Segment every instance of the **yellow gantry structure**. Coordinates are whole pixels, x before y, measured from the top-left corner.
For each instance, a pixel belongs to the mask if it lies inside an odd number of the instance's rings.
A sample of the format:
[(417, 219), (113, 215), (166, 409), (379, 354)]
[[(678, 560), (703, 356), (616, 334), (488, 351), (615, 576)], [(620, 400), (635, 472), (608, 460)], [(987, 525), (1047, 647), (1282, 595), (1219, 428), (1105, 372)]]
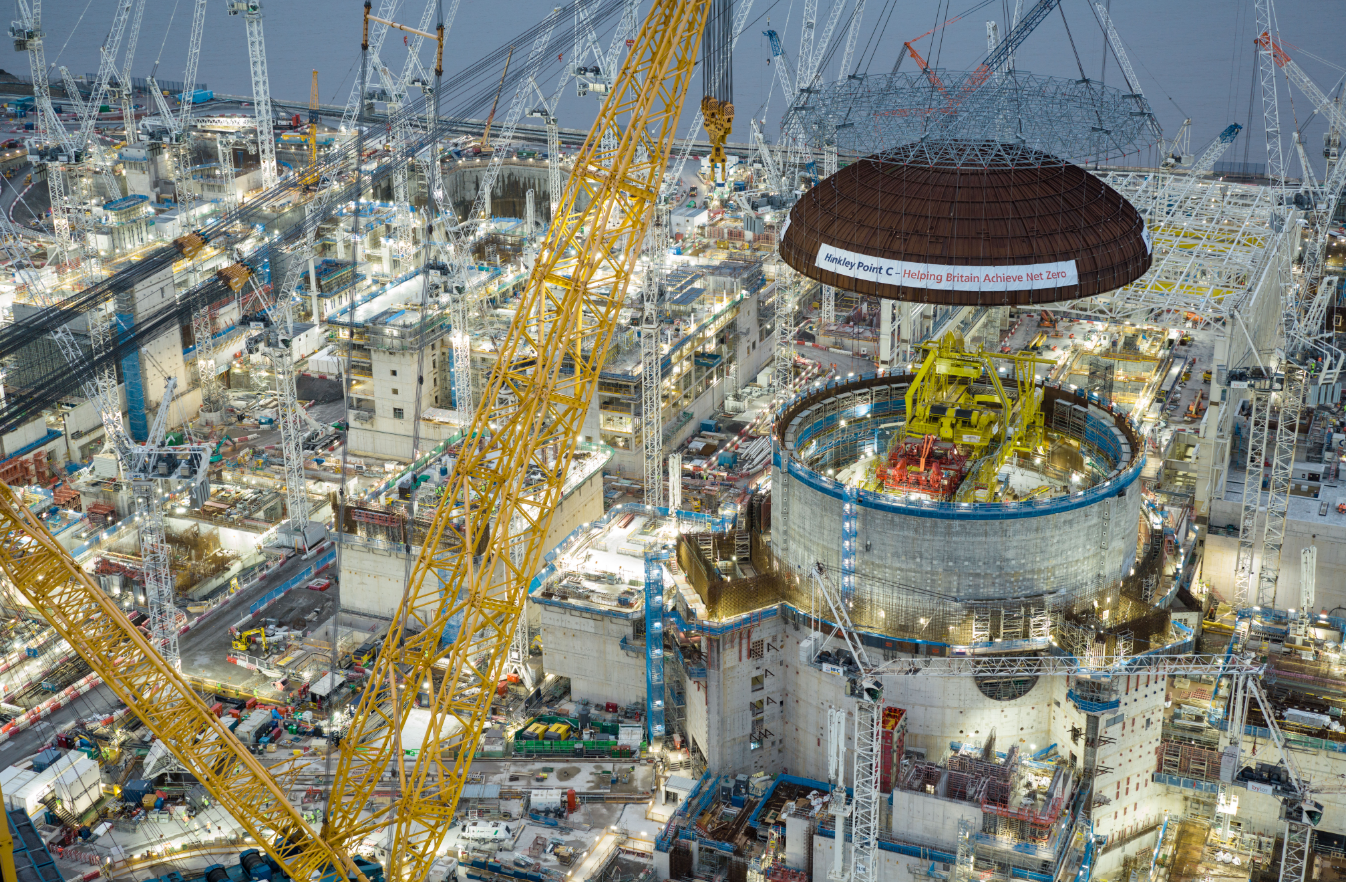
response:
[[(928, 436), (958, 445), (973, 463), (971, 471), (960, 487), (957, 499), (963, 500), (979, 486), (989, 486), (989, 481), (1014, 453), (1030, 453), (1043, 442), (1044, 417), (1041, 411), (1042, 393), (1036, 382), (1036, 366), (1055, 364), (1026, 352), (1003, 354), (969, 349), (960, 335), (952, 332), (920, 346), (926, 355), (905, 395), (906, 439)], [(1006, 389), (996, 362), (1008, 364), (1013, 396)]]
[[(921, 345), (925, 357), (905, 395), (906, 438), (917, 438), (932, 435), (939, 440), (958, 444), (972, 460), (983, 456), (993, 445), (1002, 446), (1005, 439), (1031, 432), (1033, 426), (1042, 426), (1041, 395), (1035, 384), (1035, 365), (1053, 363), (1024, 352), (1008, 355), (969, 349), (960, 335), (949, 331), (941, 339)], [(1017, 394), (1011, 398), (993, 361), (1010, 362)]]
[[(37, 609), (239, 823), (297, 881), (333, 874), (364, 880), (351, 855), (369, 838), (384, 839), (392, 826), (388, 877), (399, 882), (423, 882), (449, 827), (534, 575), (540, 568), (551, 517), (562, 496), (583, 418), (591, 402), (664, 175), (711, 0), (656, 0), (580, 153), (497, 361), (405, 590), (405, 595), (341, 749), (323, 830), (318, 834), (303, 821), (281, 787), (59, 545), (9, 488), (0, 486), (0, 568), (26, 600)], [(430, 697), (430, 725), (422, 743), (402, 744), (401, 732), (420, 695)], [(365, 810), (386, 773), (395, 774), (397, 796), (388, 806)]]

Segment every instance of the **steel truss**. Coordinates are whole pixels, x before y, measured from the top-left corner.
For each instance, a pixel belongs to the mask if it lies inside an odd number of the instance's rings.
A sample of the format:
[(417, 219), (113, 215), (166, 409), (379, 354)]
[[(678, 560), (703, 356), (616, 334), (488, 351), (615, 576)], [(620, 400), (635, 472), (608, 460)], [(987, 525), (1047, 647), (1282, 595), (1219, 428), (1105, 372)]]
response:
[(658, 302), (664, 279), (664, 262), (669, 246), (668, 240), (670, 219), (667, 206), (661, 205), (656, 207), (648, 235), (647, 266), (642, 295), (641, 338), (642, 372), (642, 409), (641, 418), (643, 453), (644, 500), (646, 505), (660, 507), (664, 505), (662, 391), (662, 352), (660, 341), (662, 330), (658, 314)]
[(214, 334), (214, 318), (208, 303), (192, 315), (192, 323), (197, 369), (202, 402), (201, 407), (202, 411), (212, 413), (221, 411), (227, 402), (223, 388), (219, 381)]
[[(1256, 282), (1279, 241), (1272, 219), (1274, 200), (1269, 188), (1198, 179), (1175, 194), (1161, 220), (1148, 226), (1153, 246), (1152, 268), (1138, 280), (1107, 294), (1070, 303), (1070, 310), (1108, 321), (1150, 324), (1179, 324), (1189, 312), (1208, 323), (1219, 321), (1246, 307), (1256, 290)], [(1127, 199), (1140, 204), (1153, 199), (1154, 173), (1132, 172), (1105, 172), (1100, 176)]]
[[(102, 678), (115, 695), (130, 708), (203, 786), (226, 813), (237, 820), (249, 837), (306, 879), (340, 867), (353, 878), (360, 878), (352, 861), (316, 837), (271, 772), (243, 747), (179, 673), (73, 559), (10, 488), (0, 484), (0, 567), (13, 587), (33, 608), (42, 610), (47, 621)], [(282, 853), (275, 843), (300, 843), (301, 852)]]
[[(1263, 532), (1263, 543), (1256, 604), (1270, 608), (1276, 604), (1276, 588), (1280, 573), (1296, 438), (1307, 387), (1307, 372), (1303, 368), (1288, 362), (1284, 366), (1284, 380), (1280, 394), (1280, 406), (1268, 482), (1268, 494)], [(1256, 475), (1260, 478), (1262, 465), (1259, 461)]]
[(1254, 571), (1256, 564), (1257, 536), (1257, 519), (1262, 493), (1262, 475), (1267, 452), (1267, 443), (1271, 405), (1272, 380), (1268, 377), (1260, 376), (1250, 382), (1251, 400), (1245, 469), (1245, 479), (1242, 497), (1239, 531), (1239, 540), (1235, 571), (1235, 608), (1246, 609), (1256, 604), (1260, 589), (1254, 587)]
[(267, 190), (276, 184), (279, 178), (275, 149), (274, 119), (270, 93), (263, 24), (261, 0), (230, 0), (228, 10), (230, 15), (243, 14), (247, 40), (251, 82), (253, 94), (260, 164), (262, 173), (262, 189)]
[(1102, 664), (1067, 655), (1013, 656), (912, 657), (886, 662), (873, 670), (875, 674), (941, 677), (986, 676), (990, 677), (1029, 676), (1100, 675), (1122, 676), (1134, 674), (1207, 675), (1234, 673), (1258, 675), (1265, 667), (1251, 660), (1236, 659), (1227, 661), (1223, 654), (1210, 656), (1147, 654)]
[[(710, 0), (658, 0), (648, 15), (577, 159), (556, 217), (541, 246), (508, 333), (411, 574), (403, 600), (344, 741), (322, 837), (337, 847), (354, 849), (371, 834), (394, 833), (389, 879), (426, 879), (448, 829), (502, 669), (574, 457), (576, 437), (592, 399), (637, 263), (695, 63)], [(404, 762), (401, 732), (421, 693), (429, 696), (430, 718), (416, 757)], [(390, 763), (399, 770), (392, 803), (366, 810), (377, 790), (384, 790)]]
[(983, 71), (958, 72), (940, 71), (934, 81), (923, 71), (854, 76), (813, 87), (788, 114), (786, 128), (796, 123), (807, 143), (820, 147), (835, 134), (838, 150), (852, 156), (867, 156), (924, 140), (937, 130), (937, 141), (1013, 141), (1066, 160), (1102, 161), (1132, 154), (1155, 140), (1150, 109), (1143, 96), (1085, 81), (1010, 71), (985, 80)]
[[(821, 326), (825, 328), (836, 324), (836, 288), (825, 284), (822, 288), (821, 311)], [(824, 177), (829, 177), (837, 173), (838, 167), (838, 156), (835, 138), (829, 138), (824, 145)], [(850, 38), (854, 33), (854, 28), (848, 38), (848, 51), (851, 45)], [(860, 0), (862, 5), (865, 0)]]
[(803, 283), (800, 274), (782, 265), (781, 273), (776, 282), (774, 343), (773, 352), (772, 391), (779, 396), (787, 395), (793, 378), (794, 348), (794, 330), (793, 317)]
[[(142, 555), (146, 603), (151, 642), (173, 670), (179, 669), (178, 629), (174, 578), (170, 570), (161, 499), (162, 487), (179, 477), (175, 467), (166, 479), (150, 468), (163, 438), (176, 380), (171, 377), (146, 445), (136, 445), (126, 430), (115, 375), (110, 369), (93, 372), (67, 324), (52, 331), (52, 337), (67, 363), (85, 375), (82, 391), (99, 413), (108, 448), (116, 454), (129, 487), (137, 515), (137, 529)], [(114, 339), (114, 325), (101, 305), (86, 313), (93, 356), (110, 350)], [(13, 261), (18, 259), (18, 235), (5, 213), (0, 212), (3, 246)], [(190, 476), (193, 481), (203, 481), (208, 467), (208, 454), (202, 445), (184, 449), (200, 468)], [(56, 301), (35, 277), (29, 284), (29, 295), (42, 306), (55, 307)]]

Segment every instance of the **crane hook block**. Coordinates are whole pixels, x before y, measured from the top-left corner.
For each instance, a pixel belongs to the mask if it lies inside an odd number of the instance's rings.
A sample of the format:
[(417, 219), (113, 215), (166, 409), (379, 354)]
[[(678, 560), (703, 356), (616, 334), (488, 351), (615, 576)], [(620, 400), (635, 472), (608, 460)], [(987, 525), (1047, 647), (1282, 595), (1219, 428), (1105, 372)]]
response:
[(252, 270), (246, 265), (239, 262), (218, 270), (215, 276), (228, 287), (231, 292), (238, 293), (252, 275)]
[(175, 239), (173, 244), (177, 247), (182, 257), (189, 260), (195, 257), (205, 246), (209, 240), (201, 232), (194, 231)]
[(708, 96), (704, 96), (701, 103), (705, 128), (709, 136), (712, 146), (710, 160), (713, 167), (725, 169), (727, 161), (724, 146), (728, 136), (731, 132), (735, 111), (733, 103)]

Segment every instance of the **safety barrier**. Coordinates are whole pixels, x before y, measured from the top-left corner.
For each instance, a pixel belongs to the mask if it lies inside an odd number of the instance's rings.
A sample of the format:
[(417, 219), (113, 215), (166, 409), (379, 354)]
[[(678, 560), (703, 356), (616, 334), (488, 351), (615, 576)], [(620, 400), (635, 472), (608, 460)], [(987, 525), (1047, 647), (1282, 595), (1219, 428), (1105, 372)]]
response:
[(85, 694), (103, 682), (97, 674), (89, 674), (71, 686), (11, 721), (0, 728), (0, 744), (7, 742), (18, 733), (24, 731), (75, 699)]
[(334, 548), (327, 551), (311, 565), (252, 604), (249, 609), (249, 614), (254, 615), (272, 603), (293, 588), (310, 580), (318, 573), (325, 569), (335, 561), (336, 553)]

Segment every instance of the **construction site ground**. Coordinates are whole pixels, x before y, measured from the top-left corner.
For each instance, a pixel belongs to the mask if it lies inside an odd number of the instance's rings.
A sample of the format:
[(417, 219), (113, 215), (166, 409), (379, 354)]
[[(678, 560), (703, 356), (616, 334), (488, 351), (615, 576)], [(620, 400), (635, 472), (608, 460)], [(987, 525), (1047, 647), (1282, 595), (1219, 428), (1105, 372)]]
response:
[(268, 688), (271, 678), (228, 662), (232, 638), (228, 630), (232, 624), (244, 629), (257, 627), (267, 619), (274, 618), (282, 622), (291, 622), (298, 618), (305, 618), (315, 610), (320, 611), (315, 623), (330, 617), (335, 608), (334, 588), (324, 592), (311, 591), (301, 586), (291, 590), (270, 606), (251, 616), (247, 615), (250, 605), (313, 563), (299, 555), (294, 555), (269, 577), (251, 588), (241, 591), (212, 613), (209, 619), (180, 637), (179, 646), (184, 672), (203, 679), (241, 688)]

